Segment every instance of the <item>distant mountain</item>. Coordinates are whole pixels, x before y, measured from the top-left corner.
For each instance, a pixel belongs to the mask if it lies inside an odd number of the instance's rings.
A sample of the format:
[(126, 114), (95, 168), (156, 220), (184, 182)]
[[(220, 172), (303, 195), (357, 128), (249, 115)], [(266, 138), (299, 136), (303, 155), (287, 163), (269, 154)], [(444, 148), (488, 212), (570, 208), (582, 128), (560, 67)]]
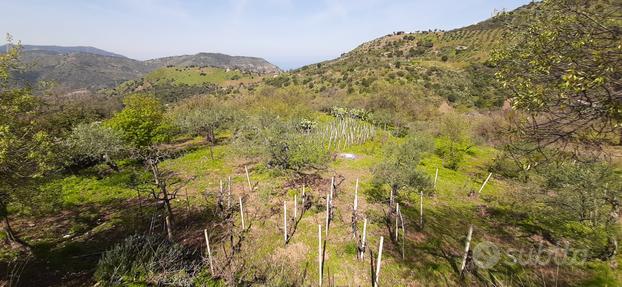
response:
[[(191, 66), (202, 67), (211, 67), (235, 70), (260, 74), (275, 74), (280, 72), (279, 68), (263, 59), (254, 57), (231, 56), (223, 54), (209, 53), (201, 53), (194, 55), (173, 56), (145, 61), (140, 61), (92, 47), (71, 47), (22, 45), (23, 49), (21, 56), (22, 61), (26, 64), (26, 69), (18, 74), (17, 77), (32, 83), (39, 81), (46, 81), (55, 83), (56, 90), (62, 92), (70, 92), (83, 89), (96, 90), (114, 87), (123, 82), (139, 78), (154, 70), (168, 66), (187, 67)], [(0, 47), (0, 53), (6, 51), (6, 45)]]
[(193, 66), (203, 66), (216, 67), (249, 71), (260, 73), (277, 73), (281, 70), (276, 66), (261, 58), (253, 57), (233, 56), (217, 53), (199, 53), (194, 55), (185, 55), (160, 58), (146, 61), (147, 65), (152, 65), (157, 67), (168, 66), (178, 66), (182, 67)]
[(150, 71), (150, 70), (143, 62), (123, 57), (106, 56), (88, 53), (60, 53), (53, 51), (39, 50), (23, 51), (20, 59), (26, 64), (26, 68), (20, 73), (18, 77), (32, 83), (43, 81), (53, 82), (57, 90), (61, 92), (69, 92), (82, 89), (96, 90), (115, 86), (123, 82), (140, 77)]
[[(53, 46), (31, 45), (22, 45), (22, 51), (42, 51), (53, 52), (61, 54), (78, 53), (86, 53), (104, 56), (126, 58), (125, 56), (118, 54), (99, 49), (94, 47), (84, 46), (73, 46), (69, 47), (61, 46)], [(8, 45), (0, 46), (0, 51), (6, 51)]]

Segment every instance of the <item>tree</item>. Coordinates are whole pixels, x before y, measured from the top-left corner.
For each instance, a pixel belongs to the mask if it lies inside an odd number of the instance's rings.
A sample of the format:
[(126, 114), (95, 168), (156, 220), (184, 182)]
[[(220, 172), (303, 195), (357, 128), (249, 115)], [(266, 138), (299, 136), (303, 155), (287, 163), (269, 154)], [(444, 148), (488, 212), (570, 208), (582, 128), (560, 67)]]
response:
[(65, 141), (65, 144), (68, 148), (69, 153), (72, 159), (82, 159), (86, 158), (98, 162), (103, 161), (115, 171), (119, 170), (113, 158), (121, 154), (124, 149), (124, 145), (119, 132), (98, 122), (94, 122), (89, 124), (81, 124), (73, 128), (72, 132)]
[(448, 114), (443, 117), (440, 124), (440, 133), (443, 141), (437, 146), (436, 153), (443, 158), (443, 165), (448, 168), (455, 170), (457, 170), (459, 166), (462, 162), (465, 154), (471, 147), (470, 137), (468, 124), (466, 124), (467, 120), (462, 116), (455, 114)]
[(19, 64), (18, 57), (20, 53), (20, 45), (11, 47), (7, 54), (0, 54), (0, 115), (0, 174), (0, 217), (3, 222), (3, 227), (7, 240), (27, 248), (27, 243), (19, 238), (10, 225), (8, 206), (19, 192), (27, 192), (32, 190), (30, 183), (44, 175), (47, 171), (51, 170), (53, 144), (49, 137), (36, 120), (39, 106), (37, 100), (33, 97), (29, 88), (12, 81), (9, 75), (17, 69)]
[(542, 173), (544, 181), (540, 193), (529, 192), (530, 200), (540, 201), (548, 214), (542, 214), (540, 221), (550, 221), (554, 231), (561, 220), (567, 226), (581, 226), (581, 228), (576, 227), (569, 231), (575, 234), (563, 234), (559, 235), (575, 240), (574, 245), (589, 250), (592, 257), (607, 260), (617, 255), (619, 233), (620, 199), (622, 192), (622, 182), (619, 174), (609, 165), (599, 162), (563, 162), (559, 164), (548, 164)]
[(210, 145), (210, 153), (212, 160), (214, 159), (213, 152), (213, 146), (217, 143), (216, 134), (229, 123), (233, 120), (233, 111), (221, 103), (219, 99), (214, 98), (210, 96), (197, 96), (189, 99), (179, 104), (172, 112), (172, 117), (177, 125), (187, 132), (203, 136)]
[(249, 117), (245, 119), (244, 123), (236, 132), (234, 136), (234, 141), (241, 152), (249, 156), (260, 157), (264, 158), (268, 167), (281, 170), (287, 172), (292, 172), (299, 175), (314, 173), (325, 168), (330, 158), (328, 151), (322, 145), (318, 145), (314, 140), (313, 135), (307, 130), (299, 128), (300, 120), (285, 121), (268, 114), (260, 114), (259, 116)]
[(432, 148), (432, 143), (422, 136), (416, 135), (408, 135), (403, 143), (394, 145), (389, 145), (384, 152), (384, 157), (381, 163), (377, 165), (373, 168), (373, 180), (376, 185), (388, 184), (391, 188), (394, 197), (397, 198), (400, 189), (405, 188), (417, 189), (421, 191), (429, 187), (430, 183), (429, 178), (423, 173), (416, 169), (424, 153), (429, 152)]
[(529, 10), (527, 20), (511, 27), (504, 42), (509, 43), (506, 47), (495, 52), (492, 61), (498, 68), (497, 78), (512, 94), (512, 107), (525, 113), (515, 124), (518, 138), (535, 143), (537, 148), (554, 145), (558, 149), (564, 147), (584, 147), (591, 148), (618, 137), (618, 143), (622, 144), (622, 34), (622, 10), (619, 5), (599, 0), (564, 0), (558, 1), (546, 0)]
[[(155, 200), (162, 203), (170, 219), (170, 223), (174, 219), (171, 202), (175, 197), (180, 188), (179, 186), (180, 180), (170, 171), (163, 170), (159, 167), (159, 163), (167, 156), (166, 152), (156, 145), (169, 139), (172, 133), (172, 127), (167, 121), (165, 117), (165, 109), (155, 97), (148, 95), (135, 94), (129, 96), (124, 99), (125, 108), (115, 115), (109, 120), (108, 125), (120, 132), (121, 136), (132, 149), (134, 156), (143, 161), (147, 170), (151, 173), (154, 186), (150, 192)], [(167, 232), (172, 235), (172, 227), (167, 223)]]
[(153, 96), (141, 94), (134, 94), (126, 97), (123, 102), (124, 106), (123, 110), (113, 116), (107, 123), (111, 127), (120, 132), (122, 139), (134, 148), (139, 149), (143, 149), (151, 147), (158, 143), (162, 143), (170, 138), (173, 127), (166, 122), (163, 105)]

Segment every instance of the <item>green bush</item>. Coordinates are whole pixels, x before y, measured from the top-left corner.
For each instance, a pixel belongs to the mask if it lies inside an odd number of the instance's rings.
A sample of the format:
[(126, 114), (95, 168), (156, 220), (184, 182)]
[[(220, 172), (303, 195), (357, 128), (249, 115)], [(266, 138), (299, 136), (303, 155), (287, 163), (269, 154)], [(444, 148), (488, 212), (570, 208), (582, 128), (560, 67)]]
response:
[(461, 115), (452, 113), (445, 115), (442, 119), (439, 131), (442, 139), (436, 144), (436, 152), (443, 160), (443, 165), (448, 168), (455, 170), (458, 169), (464, 158), (464, 156), (469, 150), (472, 145), (471, 140), (470, 127), (467, 118)]
[(458, 143), (451, 141), (440, 141), (436, 146), (436, 152), (443, 160), (443, 166), (453, 170), (457, 170), (463, 161), (466, 151), (464, 147)]
[(94, 276), (99, 283), (105, 286), (111, 286), (140, 284), (160, 286), (164, 285), (179, 286), (192, 286), (194, 274), (198, 274), (202, 267), (200, 260), (194, 258), (193, 254), (181, 246), (156, 237), (135, 235), (127, 238), (122, 242), (104, 253), (100, 259)]

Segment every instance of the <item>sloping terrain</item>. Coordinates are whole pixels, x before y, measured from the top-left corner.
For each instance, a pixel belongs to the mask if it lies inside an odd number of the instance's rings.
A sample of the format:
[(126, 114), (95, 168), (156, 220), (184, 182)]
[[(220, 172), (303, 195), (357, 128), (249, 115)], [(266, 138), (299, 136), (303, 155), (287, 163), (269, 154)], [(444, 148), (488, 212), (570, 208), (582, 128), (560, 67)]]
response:
[[(86, 53), (104, 56), (126, 58), (125, 56), (93, 47), (87, 46), (72, 46), (68, 47), (62, 46), (56, 46), (34, 45), (22, 45), (21, 47), (22, 51), (44, 51), (58, 53), (62, 54), (75, 53)], [(6, 45), (0, 46), (0, 51), (5, 51), (9, 47)]]
[(280, 69), (274, 65), (261, 58), (253, 57), (233, 56), (217, 53), (200, 53), (193, 55), (187, 55), (167, 57), (150, 60), (144, 62), (151, 67), (163, 67), (168, 66), (187, 67), (191, 66), (202, 67), (215, 67), (227, 69), (237, 69), (250, 72), (265, 74), (275, 74), (280, 72)]
[(22, 60), (26, 65), (26, 69), (16, 76), (31, 83), (45, 81), (53, 83), (56, 91), (62, 93), (85, 89), (92, 91), (108, 88), (112, 88), (126, 81), (139, 78), (154, 70), (165, 67), (209, 67), (243, 71), (244, 72), (259, 74), (275, 74), (280, 72), (279, 68), (260, 58), (236, 56), (230, 56), (222, 54), (200, 53), (196, 55), (189, 55), (163, 58), (144, 61), (135, 60), (94, 48), (83, 47), (32, 46), (26, 45), (22, 54)]

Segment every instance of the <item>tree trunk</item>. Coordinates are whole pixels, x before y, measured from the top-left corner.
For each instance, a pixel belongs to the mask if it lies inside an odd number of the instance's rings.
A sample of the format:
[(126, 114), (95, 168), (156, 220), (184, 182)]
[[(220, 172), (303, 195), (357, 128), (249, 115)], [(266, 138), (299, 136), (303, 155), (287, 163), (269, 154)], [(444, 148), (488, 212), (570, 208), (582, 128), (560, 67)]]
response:
[(209, 143), (210, 155), (212, 162), (214, 159), (214, 157), (213, 148), (215, 144), (215, 137), (213, 129), (209, 129), (208, 132), (208, 133), (206, 138)]
[(111, 160), (108, 154), (104, 154), (103, 158), (104, 158), (105, 163), (112, 169), (116, 172), (119, 172), (120, 170), (115, 162)]
[(29, 244), (20, 238), (18, 236), (11, 227), (10, 222), (8, 215), (8, 211), (5, 203), (0, 201), (0, 215), (2, 218), (2, 230), (5, 232), (7, 241), (12, 244), (16, 244), (20, 247), (29, 251), (30, 251), (31, 247)]

